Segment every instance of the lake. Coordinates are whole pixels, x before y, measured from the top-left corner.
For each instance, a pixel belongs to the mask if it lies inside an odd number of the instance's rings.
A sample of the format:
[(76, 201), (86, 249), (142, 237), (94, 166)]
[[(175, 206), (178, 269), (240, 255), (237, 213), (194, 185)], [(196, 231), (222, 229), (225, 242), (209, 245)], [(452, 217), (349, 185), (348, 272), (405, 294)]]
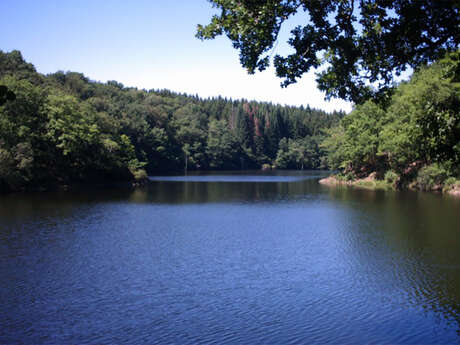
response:
[(229, 172), (193, 174), (186, 176), (152, 176), (148, 185), (135, 189), (91, 189), (82, 191), (0, 195), (0, 344), (6, 344), (290, 344), (359, 343), (446, 344), (460, 343), (460, 199), (430, 193), (369, 191), (349, 188), (330, 188), (317, 183), (326, 172)]

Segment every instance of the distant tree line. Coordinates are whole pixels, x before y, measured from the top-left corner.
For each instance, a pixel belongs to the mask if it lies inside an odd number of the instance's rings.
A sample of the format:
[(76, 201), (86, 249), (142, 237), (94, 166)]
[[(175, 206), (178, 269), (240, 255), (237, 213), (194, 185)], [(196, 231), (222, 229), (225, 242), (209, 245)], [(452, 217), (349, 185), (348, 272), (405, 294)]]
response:
[(233, 100), (220, 97), (205, 99), (164, 90), (142, 90), (126, 87), (115, 81), (104, 83), (92, 81), (79, 72), (57, 72), (46, 76), (36, 72), (33, 65), (25, 61), (19, 51), (0, 52), (0, 83), (2, 90), (0, 109), (0, 191), (45, 188), (49, 186), (91, 181), (122, 181), (146, 178), (147, 173), (201, 169), (244, 169), (266, 167), (297, 169), (311, 169), (326, 168), (325, 149), (320, 145), (324, 139), (324, 130), (336, 125), (345, 114), (341, 112), (328, 113), (307, 107), (294, 107), (242, 100)]

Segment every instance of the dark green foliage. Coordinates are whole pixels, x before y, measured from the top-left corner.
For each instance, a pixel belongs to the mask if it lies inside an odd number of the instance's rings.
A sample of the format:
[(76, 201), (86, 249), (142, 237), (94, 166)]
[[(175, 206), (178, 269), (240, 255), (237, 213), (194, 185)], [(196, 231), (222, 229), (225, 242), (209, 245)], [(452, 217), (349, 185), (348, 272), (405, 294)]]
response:
[(379, 135), (382, 128), (381, 120), (383, 119), (384, 112), (372, 102), (369, 101), (359, 106), (349, 115), (341, 121), (345, 131), (345, 160), (341, 163), (345, 168), (352, 171), (365, 173), (376, 169), (379, 164), (378, 149), (379, 139)]
[(235, 169), (239, 168), (240, 164), (239, 158), (242, 157), (241, 152), (241, 148), (237, 139), (227, 128), (227, 121), (223, 120), (212, 120), (209, 125), (206, 151), (209, 161), (209, 167), (213, 169)]
[(454, 189), (460, 189), (460, 180), (458, 180), (454, 177), (449, 177), (444, 181), (443, 188), (443, 192), (448, 192)]
[(351, 171), (359, 177), (366, 176), (371, 172), (377, 172), (378, 177), (382, 178), (385, 171), (393, 171), (399, 179), (394, 176), (385, 175), (386, 182), (406, 184), (415, 179), (420, 189), (431, 189), (442, 182), (449, 175), (460, 176), (460, 84), (457, 78), (460, 65), (460, 51), (449, 54), (439, 61), (414, 73), (410, 81), (399, 85), (385, 110), (370, 100), (356, 107), (352, 113), (344, 117), (338, 126), (327, 130), (328, 136), (321, 145), (328, 152), (327, 159), (329, 166), (335, 169), (340, 168), (346, 171)]
[(307, 137), (299, 139), (292, 139), (282, 138), (279, 144), (279, 150), (275, 162), (277, 168), (286, 169), (315, 169), (320, 168), (320, 152), (318, 147), (317, 138), (311, 137)]
[(385, 182), (389, 183), (387, 184), (393, 185), (397, 182), (398, 178), (398, 176), (394, 171), (390, 170), (389, 170), (385, 173), (384, 178)]
[(442, 185), (444, 181), (448, 178), (449, 174), (445, 168), (435, 162), (434, 164), (429, 165), (422, 168), (418, 171), (416, 182), (419, 189), (426, 190), (438, 190), (442, 189)]
[(289, 162), (282, 168), (319, 168), (323, 150), (317, 146), (321, 140), (322, 130), (338, 123), (344, 114), (340, 112), (330, 114), (310, 108), (286, 107), (269, 103), (250, 102), (245, 100), (234, 101), (222, 98), (205, 99), (176, 93), (166, 90), (139, 90), (135, 88), (127, 88), (114, 80), (104, 84), (92, 81), (80, 73), (68, 72), (59, 72), (46, 76), (37, 73), (32, 65), (24, 61), (17, 50), (10, 53), (0, 52), (0, 83), (16, 95), (0, 107), (0, 189), (45, 188), (51, 184), (67, 184), (86, 181), (130, 180), (146, 177), (146, 172), (204, 169), (236, 169), (259, 168), (264, 164), (272, 165), (279, 154), (279, 143), (282, 138), (289, 141)]
[[(414, 68), (441, 58), (446, 52), (457, 50), (460, 43), (460, 6), (458, 0), (400, 0), (396, 1), (380, 0), (353, 1), (335, 0), (260, 0), (210, 0), (214, 7), (220, 10), (219, 14), (212, 17), (211, 21), (207, 26), (198, 25), (197, 37), (204, 39), (212, 39), (219, 35), (225, 34), (240, 53), (240, 63), (250, 73), (267, 68), (282, 25), (292, 16), (299, 12), (309, 14), (305, 25), (294, 28), (288, 41), (293, 51), (290, 55), (273, 57), (277, 76), (284, 78), (283, 87), (293, 83), (311, 68), (324, 67), (317, 75), (319, 89), (326, 92), (326, 97), (339, 97), (360, 104), (371, 97), (382, 100), (390, 94), (394, 73), (399, 74), (409, 66)], [(369, 83), (375, 83), (375, 89), (369, 87)]]
[(7, 102), (7, 101), (11, 101), (16, 99), (16, 95), (4, 85), (0, 85), (0, 106)]

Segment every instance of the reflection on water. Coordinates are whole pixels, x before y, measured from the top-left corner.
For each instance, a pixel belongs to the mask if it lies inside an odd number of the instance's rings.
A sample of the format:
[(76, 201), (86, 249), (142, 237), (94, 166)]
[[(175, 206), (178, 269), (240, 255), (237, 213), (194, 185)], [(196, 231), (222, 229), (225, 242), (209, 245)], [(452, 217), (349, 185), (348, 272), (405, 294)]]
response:
[[(386, 257), (391, 270), (378, 267), (380, 273), (392, 275), (390, 277), (380, 276), (381, 279), (388, 279), (394, 284), (398, 284), (409, 298), (407, 302), (423, 308), (428, 312), (434, 310), (443, 311), (441, 316), (457, 324), (456, 328), (460, 330), (460, 199), (439, 194), (410, 192), (375, 192), (349, 188), (329, 189), (330, 196), (346, 205), (352, 208), (359, 207), (378, 231), (379, 246), (386, 250), (381, 254)], [(359, 262), (376, 262), (375, 251)], [(364, 228), (359, 228), (360, 232), (354, 237), (358, 241), (362, 240), (363, 236), (362, 232)], [(356, 247), (362, 247), (362, 243), (356, 243)], [(374, 240), (377, 233), (373, 232)], [(388, 252), (393, 253), (388, 258)]]
[(224, 172), (213, 175), (194, 174), (183, 177), (153, 177), (149, 184), (138, 189), (96, 190), (63, 193), (19, 194), (0, 197), (0, 326), (0, 344), (73, 343), (192, 343), (451, 343), (460, 343), (460, 200), (427, 193), (376, 192), (346, 188), (328, 188), (317, 184), (318, 172), (282, 172), (232, 174)]

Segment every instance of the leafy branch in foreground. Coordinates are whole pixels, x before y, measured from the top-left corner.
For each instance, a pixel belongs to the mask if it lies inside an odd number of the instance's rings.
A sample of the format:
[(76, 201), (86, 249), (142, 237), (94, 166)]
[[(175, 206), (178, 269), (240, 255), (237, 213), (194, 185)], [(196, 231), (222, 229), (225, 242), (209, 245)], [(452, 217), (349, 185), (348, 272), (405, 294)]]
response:
[(201, 39), (211, 39), (224, 34), (231, 40), (233, 47), (240, 51), (240, 64), (252, 74), (257, 70), (262, 71), (268, 67), (273, 48), (277, 40), (281, 27), (290, 17), (300, 12), (308, 14), (309, 20), (291, 31), (288, 43), (294, 52), (286, 56), (275, 55), (274, 60), (277, 76), (283, 78), (282, 87), (296, 82), (301, 76), (312, 68), (324, 67), (317, 74), (318, 88), (326, 93), (326, 98), (336, 97), (352, 101), (359, 104), (370, 98), (384, 100), (391, 92), (394, 76), (398, 75), (409, 67), (415, 68), (437, 60), (449, 52), (458, 49), (460, 42), (460, 3), (455, 0), (359, 0), (210, 0), (213, 6), (220, 10), (220, 14), (213, 16), (209, 25), (198, 25), (197, 37)]

